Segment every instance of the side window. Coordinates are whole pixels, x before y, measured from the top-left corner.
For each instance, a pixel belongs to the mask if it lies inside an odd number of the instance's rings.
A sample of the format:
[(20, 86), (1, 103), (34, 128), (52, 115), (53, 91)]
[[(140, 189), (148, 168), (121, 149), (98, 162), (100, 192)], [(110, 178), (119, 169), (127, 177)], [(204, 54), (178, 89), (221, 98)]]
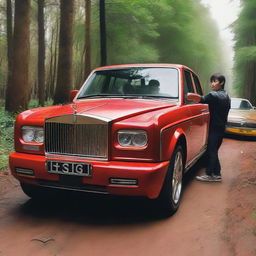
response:
[(195, 85), (197, 92), (199, 95), (203, 95), (202, 89), (198, 78), (194, 73), (193, 76), (193, 77)]
[(189, 92), (194, 93), (194, 90), (191, 77), (190, 72), (186, 70), (184, 70), (184, 89), (185, 99), (185, 103), (189, 103), (188, 102), (186, 99), (186, 94)]
[(185, 70), (184, 73), (184, 87), (185, 95), (189, 92), (194, 93), (194, 90), (191, 77), (190, 72)]

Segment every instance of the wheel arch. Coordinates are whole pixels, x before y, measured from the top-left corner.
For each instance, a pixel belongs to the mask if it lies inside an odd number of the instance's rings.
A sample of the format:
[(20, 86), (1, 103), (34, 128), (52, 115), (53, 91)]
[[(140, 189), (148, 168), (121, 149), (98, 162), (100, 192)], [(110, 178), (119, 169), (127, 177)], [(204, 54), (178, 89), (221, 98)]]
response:
[[(170, 131), (168, 135), (167, 133), (167, 136), (163, 136), (162, 141), (163, 141), (162, 150), (162, 160), (170, 160), (177, 145), (181, 145), (183, 149), (184, 159), (184, 164), (186, 163), (187, 153), (187, 142), (185, 134), (183, 130), (184, 129), (179, 128), (174, 131)], [(172, 136), (171, 137), (168, 141), (168, 136)]]

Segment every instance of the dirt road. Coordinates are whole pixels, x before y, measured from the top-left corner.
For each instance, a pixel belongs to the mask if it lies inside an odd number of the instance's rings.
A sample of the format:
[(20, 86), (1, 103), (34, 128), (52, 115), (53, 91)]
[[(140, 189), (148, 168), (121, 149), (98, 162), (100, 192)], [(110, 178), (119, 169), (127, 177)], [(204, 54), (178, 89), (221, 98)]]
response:
[(61, 200), (45, 203), (40, 202), (35, 203), (22, 193), (16, 181), (8, 175), (0, 174), (0, 256), (33, 256), (50, 255), (75, 256), (79, 255), (88, 256), (145, 256), (166, 256), (170, 255), (179, 256), (217, 256), (252, 256), (256, 254), (256, 142), (230, 139), (226, 138), (220, 150), (220, 154), (223, 170), (223, 183), (211, 184), (200, 183), (194, 179), (195, 174), (200, 173), (204, 170), (197, 168), (187, 177), (182, 202), (178, 212), (172, 217), (165, 219), (158, 218), (146, 200), (130, 198), (101, 198), (69, 197), (65, 194)]

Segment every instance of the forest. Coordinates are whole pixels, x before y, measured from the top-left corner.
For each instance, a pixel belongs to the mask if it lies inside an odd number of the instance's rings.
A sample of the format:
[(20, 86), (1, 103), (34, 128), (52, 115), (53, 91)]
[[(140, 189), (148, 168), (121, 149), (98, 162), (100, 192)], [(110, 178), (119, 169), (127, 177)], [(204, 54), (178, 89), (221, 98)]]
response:
[(244, 0), (240, 2), (242, 8), (239, 16), (237, 20), (232, 24), (232, 28), (235, 36), (235, 44), (234, 51), (235, 49), (234, 68), (233, 72), (234, 74), (234, 88), (239, 96), (246, 98), (250, 100), (255, 107), (256, 103), (256, 14), (256, 1), (250, 0)]
[(131, 63), (180, 63), (188, 66), (198, 73), (203, 83), (208, 86), (208, 77), (214, 71), (224, 70), (222, 49), (220, 40), (215, 40), (218, 32), (215, 22), (211, 19), (208, 9), (201, 4), (199, 0), (190, 0), (186, 1), (176, 0), (135, 0), (129, 1), (117, 0), (17, 0), (0, 0), (1, 17), (0, 53), (0, 97), (7, 111), (16, 113), (28, 108), (28, 104), (32, 100), (38, 101), (38, 105), (43, 106), (48, 103), (60, 104), (68, 101), (69, 91), (74, 88), (78, 89), (93, 68), (104, 65)]
[[(64, 103), (68, 101), (68, 97), (70, 89), (79, 89), (84, 80), (93, 68), (104, 65), (131, 63), (180, 63), (191, 67), (200, 77), (207, 92), (208, 88), (208, 77), (213, 72), (220, 71), (225, 73), (225, 54), (215, 21), (213, 21), (207, 8), (201, 4), (200, 0), (135, 0), (129, 1), (117, 0), (0, 0), (0, 101), (7, 111), (16, 113), (28, 108), (29, 102), (34, 100), (39, 105)], [(235, 44), (234, 87), (238, 96), (245, 97), (251, 100), (256, 105), (255, 67), (256, 51), (255, 17), (256, 5), (255, 1), (245, 0), (241, 2), (241, 12), (238, 19), (231, 25), (235, 36)]]

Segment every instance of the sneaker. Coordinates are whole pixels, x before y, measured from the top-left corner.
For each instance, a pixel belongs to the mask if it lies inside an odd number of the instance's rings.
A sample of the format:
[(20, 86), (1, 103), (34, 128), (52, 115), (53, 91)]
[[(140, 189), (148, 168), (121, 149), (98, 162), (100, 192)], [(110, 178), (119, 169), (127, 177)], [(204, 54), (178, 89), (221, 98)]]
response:
[(196, 176), (196, 180), (204, 182), (218, 182), (222, 180), (218, 180), (213, 177), (214, 176), (207, 175), (203, 175), (201, 176)]
[(216, 180), (214, 181), (218, 181), (221, 182), (222, 180), (222, 179), (221, 175), (212, 175), (212, 178)]

